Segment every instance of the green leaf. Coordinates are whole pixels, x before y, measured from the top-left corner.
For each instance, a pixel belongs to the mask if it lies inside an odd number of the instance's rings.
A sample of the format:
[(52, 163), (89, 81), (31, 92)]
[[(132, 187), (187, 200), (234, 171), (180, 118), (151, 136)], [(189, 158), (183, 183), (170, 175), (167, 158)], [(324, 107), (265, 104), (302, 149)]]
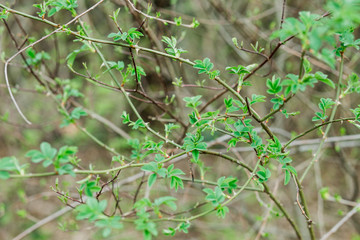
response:
[(170, 208), (175, 211), (177, 208), (175, 201), (177, 201), (177, 198), (169, 196), (166, 196), (162, 197), (155, 199), (154, 204), (157, 206), (163, 205), (167, 205)]
[(217, 186), (216, 188), (215, 186), (215, 190), (208, 188), (203, 189), (204, 192), (208, 194), (207, 195), (205, 198), (205, 200), (209, 201), (214, 205), (212, 206), (217, 206), (225, 200), (225, 197), (220, 188)]
[(131, 122), (130, 117), (130, 115), (125, 111), (123, 111), (121, 118), (123, 119), (123, 123), (126, 124), (130, 122)]
[(239, 180), (233, 177), (229, 177), (225, 178), (226, 177), (222, 177), (218, 179), (217, 184), (221, 189), (223, 191), (227, 189), (230, 195), (231, 194), (233, 193), (233, 190), (235, 190), (237, 186), (237, 181)]
[(86, 201), (86, 204), (82, 204), (78, 205), (75, 209), (76, 209), (78, 213), (76, 217), (77, 220), (80, 220), (87, 219), (92, 222), (102, 218), (103, 217), (104, 217), (103, 211), (104, 211), (107, 205), (107, 201), (105, 200), (98, 202), (98, 200), (97, 199), (92, 197), (88, 197)]
[(157, 172), (158, 175), (164, 178), (166, 177), (167, 173), (167, 169), (163, 168), (160, 168)]
[(217, 208), (217, 212), (216, 213), (218, 217), (225, 218), (226, 214), (229, 212), (229, 208), (227, 206), (223, 206), (219, 205)]
[(87, 116), (87, 112), (86, 112), (80, 107), (76, 107), (71, 113), (71, 117), (74, 119), (80, 119), (81, 116)]
[(125, 41), (126, 41), (127, 37), (128, 37), (128, 33), (127, 32), (121, 33), (122, 32), (119, 32), (115, 33), (111, 33), (106, 37), (110, 38), (114, 38), (113, 39), (115, 42), (120, 40)]
[(142, 33), (137, 30), (137, 28), (130, 28), (127, 33), (129, 38), (133, 41), (133, 40), (138, 39), (140, 39), (141, 36), (145, 36)]
[(14, 161), (15, 159), (15, 157), (5, 157), (0, 159), (0, 170), (9, 171), (13, 171), (17, 169)]
[(258, 171), (257, 174), (259, 178), (265, 180), (266, 178), (266, 173), (262, 171)]
[(81, 185), (80, 188), (82, 191), (83, 189), (86, 196), (91, 196), (89, 197), (93, 196), (93, 194), (99, 191), (100, 191), (101, 187), (96, 185), (98, 184), (94, 181), (90, 181), (86, 180), (86, 182)]
[(326, 98), (322, 98), (321, 97), (320, 102), (318, 105), (321, 110), (323, 110), (324, 113), (326, 111), (324, 110), (331, 108), (335, 103), (332, 99), (328, 98), (324, 99)]
[(160, 154), (156, 154), (154, 159), (156, 162), (160, 162), (164, 160), (166, 158), (164, 156)]
[(66, 164), (64, 165), (57, 169), (57, 170), (60, 176), (61, 175), (68, 174), (72, 176), (73, 177), (75, 177), (76, 176), (74, 171), (73, 170), (74, 167), (70, 164)]
[(289, 165), (286, 165), (281, 168), (285, 169), (289, 171), (296, 176), (297, 176), (297, 172), (295, 168), (293, 166)]
[(146, 207), (151, 207), (152, 205), (151, 201), (147, 198), (143, 198), (139, 200), (134, 204), (133, 208), (137, 210), (144, 209)]
[(202, 102), (200, 101), (201, 95), (196, 95), (198, 96), (190, 97), (184, 97), (183, 99), (186, 103), (186, 107), (188, 107), (196, 109), (196, 107), (200, 105)]
[(354, 114), (355, 118), (356, 121), (360, 122), (360, 105), (358, 105), (359, 107), (354, 109), (350, 109), (353, 114)]
[(45, 157), (49, 159), (50, 160), (52, 160), (56, 155), (57, 151), (54, 147), (53, 149), (50, 144), (46, 142), (42, 142), (40, 145), (40, 148), (44, 156)]
[(176, 234), (176, 230), (173, 228), (169, 227), (168, 229), (164, 229), (163, 232), (164, 235), (170, 236), (174, 236)]
[(280, 163), (284, 165), (285, 164), (293, 162), (292, 161), (292, 159), (288, 157), (282, 156), (277, 160), (280, 162)]
[(333, 81), (327, 78), (327, 75), (321, 72), (316, 72), (315, 74), (315, 78), (320, 81), (328, 85), (333, 88), (335, 88), (335, 85)]
[(195, 149), (195, 150), (192, 151), (192, 155), (195, 162), (198, 162), (199, 158), (199, 151)]
[(312, 121), (324, 120), (328, 117), (326, 115), (320, 112), (316, 112), (315, 115), (316, 116), (312, 118)]
[(197, 28), (200, 24), (199, 21), (194, 18), (193, 19), (192, 24), (191, 24), (193, 28)]
[(145, 128), (145, 124), (143, 120), (141, 119), (139, 119), (135, 122), (133, 122), (129, 124), (129, 126), (133, 126), (132, 129)]
[(323, 199), (325, 200), (329, 198), (330, 194), (329, 193), (329, 188), (327, 187), (325, 187), (321, 189), (320, 190), (319, 192), (322, 198)]
[(158, 169), (157, 163), (153, 162), (151, 162), (141, 167), (141, 170), (145, 171), (156, 172)]
[(250, 105), (254, 104), (255, 103), (261, 102), (265, 102), (265, 99), (266, 97), (262, 95), (252, 94), (252, 100), (250, 101)]
[(155, 182), (157, 178), (157, 174), (156, 173), (152, 173), (154, 174), (149, 175), (148, 182), (148, 186), (151, 187)]
[(53, 162), (51, 160), (47, 159), (44, 161), (43, 161), (42, 165), (45, 167), (47, 167), (53, 164)]
[(267, 92), (270, 94), (274, 94), (274, 95), (282, 91), (281, 80), (280, 78), (276, 78), (275, 75), (274, 75), (271, 80), (269, 79), (268, 78), (266, 84), (268, 88)]
[(247, 67), (240, 65), (232, 67), (227, 67), (224, 69), (228, 71), (232, 74), (241, 75), (250, 73), (250, 71)]
[(284, 185), (287, 185), (289, 183), (291, 176), (290, 171), (286, 170), (285, 171)]
[[(183, 189), (184, 189), (184, 185), (182, 179), (180, 179), (180, 178), (176, 176), (172, 176), (170, 182), (170, 188), (175, 188), (175, 191), (177, 191), (179, 187)], [(182, 174), (184, 174), (183, 171)]]
[(45, 157), (40, 151), (36, 150), (31, 150), (27, 152), (25, 156), (28, 157), (30, 157), (32, 162), (37, 163), (38, 163), (45, 159)]
[(180, 15), (177, 19), (175, 16), (174, 21), (177, 26), (180, 26), (182, 24), (182, 20)]
[(262, 166), (259, 166), (260, 170), (260, 171), (257, 172), (257, 176), (259, 177), (259, 182), (265, 182), (271, 177), (271, 173), (270, 170)]
[(163, 36), (161, 40), (167, 44), (168, 44), (169, 48), (165, 48), (165, 51), (169, 54), (176, 57), (180, 57), (180, 54), (183, 53), (188, 52), (182, 49), (176, 47), (177, 41), (175, 37), (171, 36), (171, 40), (169, 37)]
[(166, 138), (168, 137), (172, 130), (180, 128), (180, 126), (178, 125), (173, 124), (175, 123), (168, 123), (170, 124), (165, 124), (165, 128)]
[(67, 62), (67, 64), (70, 68), (71, 70), (72, 68), (72, 67), (77, 55), (82, 52), (90, 50), (95, 50), (93, 49), (92, 49), (91, 45), (83, 44), (81, 48), (79, 49), (77, 49), (73, 51), (69, 54), (68, 55), (66, 58)]
[(199, 69), (199, 70), (198, 74), (205, 73), (207, 73), (207, 75), (214, 66), (214, 64), (210, 62), (210, 59), (209, 58), (205, 58), (203, 61), (199, 60), (195, 60), (194, 62), (195, 62), (194, 68)]
[(59, 10), (56, 9), (58, 8), (54, 8), (50, 9), (50, 11), (48, 13), (48, 17), (50, 17), (54, 15), (55, 13), (59, 11)]
[(5, 21), (7, 19), (10, 12), (9, 12), (5, 9), (4, 8), (0, 14), (0, 19), (4, 19)]
[(275, 110), (279, 109), (280, 106), (284, 104), (284, 99), (281, 97), (275, 97), (277, 98), (273, 98), (269, 101), (273, 103), (274, 103), (273, 108)]
[(208, 145), (204, 142), (202, 142), (204, 138), (202, 137), (200, 133), (195, 134), (187, 133), (187, 137), (185, 137), (183, 146), (187, 152), (190, 152), (194, 150), (206, 150), (207, 146)]
[(303, 60), (303, 64), (305, 72), (306, 73), (310, 73), (312, 70), (310, 61), (306, 58), (304, 56)]
[[(146, 72), (144, 70), (141, 66), (137, 65), (136, 68), (137, 77), (139, 82), (141, 81), (141, 76), (146, 76)], [(131, 76), (135, 76), (135, 68), (131, 68)]]

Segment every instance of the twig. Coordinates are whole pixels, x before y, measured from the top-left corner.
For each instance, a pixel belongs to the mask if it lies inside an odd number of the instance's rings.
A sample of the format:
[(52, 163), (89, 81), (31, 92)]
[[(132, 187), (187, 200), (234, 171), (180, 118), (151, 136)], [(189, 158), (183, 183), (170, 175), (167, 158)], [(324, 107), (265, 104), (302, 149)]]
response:
[[(339, 157), (339, 159), (341, 166), (344, 170), (347, 175), (351, 178), (353, 187), (351, 195), (349, 198), (350, 201), (355, 202), (359, 194), (359, 187), (358, 176), (357, 172), (353, 166), (348, 162), (344, 152), (343, 149), (340, 148), (339, 152), (335, 150), (336, 144), (333, 143), (334, 150)], [(358, 215), (354, 215), (351, 220), (352, 220), (352, 224), (353, 224), (358, 233), (360, 233), (360, 221)], [(347, 206), (350, 211), (351, 207), (352, 206)], [(315, 167), (317, 166), (315, 163)]]
[(300, 183), (302, 182), (310, 169), (314, 163), (320, 159), (322, 147), (326, 140), (328, 134), (332, 125), (332, 121), (334, 120), (338, 105), (340, 104), (341, 83), (342, 82), (343, 74), (344, 58), (344, 54), (345, 53), (341, 52), (341, 59), (340, 63), (339, 76), (336, 93), (335, 100), (335, 104), (333, 108), (330, 116), (329, 123), (326, 128), (321, 142), (312, 160), (304, 172), (300, 179)]
[[(22, 239), (37, 229), (50, 222), (63, 215), (68, 212), (72, 210), (72, 208), (68, 206), (67, 206), (56, 212), (39, 221), (35, 224), (28, 228), (24, 231), (19, 234), (12, 239), (15, 240), (20, 240)], [(74, 203), (73, 207), (78, 205), (78, 203)]]
[[(296, 36), (291, 36), (289, 37), (283, 41), (278, 43), (276, 47), (273, 49), (271, 53), (268, 57), (268, 59), (266, 59), (262, 62), (254, 69), (253, 69), (251, 73), (250, 73), (244, 77), (244, 81), (245, 81), (253, 75), (260, 69), (269, 61), (271, 60), (271, 59), (282, 45), (294, 38)], [(204, 105), (199, 111), (200, 113), (204, 111), (208, 106), (219, 98), (224, 94), (230, 90), (228, 89), (225, 88), (225, 89), (215, 96)], [(237, 83), (231, 86), (231, 88), (235, 88), (237, 85)]]
[(273, 194), (270, 190), (268, 186), (264, 183), (263, 184), (264, 188), (264, 192), (268, 194), (271, 200), (272, 199), (276, 205), (284, 215), (287, 220), (293, 228), (298, 238), (299, 239), (303, 239), (301, 234), (298, 228), (293, 219), (292, 219), (284, 208), (282, 204), (279, 201)]
[(312, 223), (312, 221), (307, 214), (306, 214), (304, 209), (300, 202), (299, 197), (300, 188), (295, 178), (295, 176), (293, 173), (292, 176), (294, 180), (294, 182), (296, 186), (297, 193), (296, 198), (296, 202), (298, 206), (301, 211), (302, 214), (306, 219), (307, 220), (309, 227)]
[(137, 198), (140, 191), (141, 187), (145, 181), (144, 180), (146, 174), (147, 173), (143, 172), (143, 175), (139, 184), (136, 190), (133, 200), (133, 205), (137, 200)]
[(325, 200), (333, 202), (338, 203), (351, 207), (355, 207), (360, 203), (352, 201), (351, 201), (344, 199), (341, 198), (339, 199), (332, 196), (326, 196)]
[(123, 130), (117, 126), (112, 122), (98, 114), (82, 106), (82, 105), (75, 101), (72, 101), (72, 103), (76, 106), (81, 106), (81, 108), (89, 114), (89, 116), (105, 125), (115, 132), (121, 136), (125, 139), (131, 139), (130, 135)]
[(223, 88), (220, 88), (208, 86), (204, 86), (193, 84), (182, 84), (181, 87), (185, 87), (196, 88), (202, 88), (212, 90), (223, 90)]
[(107, 182), (103, 184), (102, 185), (100, 191), (97, 193), (96, 198), (97, 199), (99, 198), (104, 188), (105, 187), (109, 184), (114, 182), (118, 177), (121, 171), (121, 170), (122, 169), (118, 170), (117, 174), (110, 180)]
[(317, 220), (320, 236), (322, 236), (325, 234), (325, 230), (324, 225), (325, 225), (324, 216), (324, 200), (321, 195), (320, 193), (320, 189), (323, 187), (322, 176), (320, 165), (319, 161), (318, 163), (317, 161), (314, 165), (316, 189), (318, 194), (317, 195)]
[(281, 30), (284, 22), (285, 14), (286, 0), (283, 0), (282, 9), (282, 13), (280, 23), (280, 28)]
[(249, 53), (255, 54), (263, 57), (268, 60), (269, 60), (269, 57), (266, 55), (260, 52), (255, 51), (243, 48), (244, 47), (240, 47), (237, 45), (235, 45), (236, 48), (242, 51)]
[[(36, 79), (41, 85), (45, 87), (45, 83), (36, 75), (32, 68), (26, 60), (26, 59), (23, 53), (20, 54), (23, 60), (26, 65), (28, 70)], [(8, 25), (6, 20), (4, 18), (3, 20), (4, 24), (17, 50), (19, 50), (23, 47), (21, 46), (19, 46), (16, 40), (14, 35), (12, 33), (11, 29)], [(28, 39), (26, 36), (24, 43), (22, 44), (25, 44)], [(20, 22), (19, 24), (21, 25)]]
[(319, 240), (325, 240), (329, 238), (330, 236), (331, 235), (337, 231), (338, 231), (339, 228), (345, 223), (355, 214), (358, 212), (359, 212), (360, 204), (356, 204), (358, 205), (356, 206), (349, 212), (336, 224)]
[[(313, 127), (296, 136), (284, 144), (282, 148), (283, 150), (287, 148), (290, 144), (299, 138), (300, 138), (313, 131), (323, 126), (334, 123), (338, 122), (343, 123), (345, 121), (352, 120), (356, 119), (353, 117), (349, 117), (351, 118), (344, 118), (332, 120), (316, 125)], [(320, 144), (324, 141), (324, 138), (321, 139)]]
[(86, 10), (82, 13), (72, 19), (67, 23), (62, 26), (58, 26), (58, 28), (52, 32), (44, 36), (38, 40), (33, 43), (32, 43), (18, 51), (18, 52), (9, 58), (5, 63), (4, 70), (5, 80), (9, 94), (18, 112), (27, 124), (32, 124), (25, 116), (18, 105), (12, 92), (11, 89), (8, 77), (8, 66), (11, 61), (17, 56), (23, 52), (27, 49), (34, 46), (35, 45), (46, 39), (52, 35), (58, 32), (63, 31), (64, 27), (65, 27), (72, 23), (95, 8), (101, 3), (105, 0), (101, 0), (95, 4), (91, 7)]
[[(128, 4), (133, 10), (142, 15), (146, 17), (147, 18), (152, 19), (165, 23), (174, 25), (178, 25), (176, 22), (168, 20), (163, 19), (149, 15), (137, 9), (134, 5), (130, 0), (126, 0)], [(192, 24), (180, 24), (180, 26), (186, 27), (189, 28), (194, 28), (194, 25)]]

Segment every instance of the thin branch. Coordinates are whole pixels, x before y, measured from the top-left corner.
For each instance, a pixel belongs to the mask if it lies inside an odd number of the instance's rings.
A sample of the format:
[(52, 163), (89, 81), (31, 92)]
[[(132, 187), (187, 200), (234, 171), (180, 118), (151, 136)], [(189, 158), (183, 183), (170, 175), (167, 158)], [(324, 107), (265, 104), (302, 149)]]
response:
[[(281, 46), (295, 37), (296, 36), (291, 36), (289, 37), (283, 41), (278, 43), (277, 46), (276, 46), (268, 57), (268, 59), (266, 59), (262, 62), (254, 69), (253, 69), (251, 73), (250, 73), (244, 77), (244, 81), (245, 81), (253, 75), (260, 69), (269, 61), (270, 61), (275, 54)], [(203, 112), (208, 106), (219, 98), (224, 94), (230, 90), (228, 89), (225, 88), (225, 89), (215, 96), (204, 105), (199, 111), (199, 112)], [(236, 83), (232, 85), (231, 88), (235, 88), (237, 85), (237, 83)]]
[[(35, 224), (28, 228), (24, 231), (19, 234), (12, 239), (14, 240), (20, 240), (24, 238), (28, 235), (30, 234), (37, 229), (50, 222), (65, 214), (73, 209), (72, 207), (67, 206), (56, 212), (46, 217), (39, 221)], [(79, 205), (76, 203), (73, 206)]]
[[(63, 31), (64, 27), (68, 26), (69, 25), (98, 6), (98, 5), (104, 1), (105, 0), (101, 0), (95, 4), (91, 7), (86, 10), (82, 13), (72, 19), (67, 23), (62, 26), (58, 26), (58, 28), (52, 32), (44, 36), (38, 40), (32, 43), (18, 51), (18, 52), (9, 58), (5, 63), (4, 70), (5, 80), (9, 94), (18, 112), (23, 119), (27, 124), (32, 124), (25, 116), (18, 105), (12, 92), (11, 89), (8, 77), (8, 66), (11, 61), (17, 56), (23, 52), (27, 49), (34, 46), (35, 45), (46, 39), (52, 35), (58, 32)], [(0, 7), (7, 9), (4, 5), (0, 4)]]
[(284, 22), (285, 14), (286, 0), (283, 0), (282, 9), (281, 17), (280, 24), (280, 28), (281, 30)]
[(182, 84), (181, 87), (185, 87), (196, 88), (202, 88), (212, 90), (222, 90), (225, 88), (220, 88), (208, 86), (204, 86), (193, 84)]
[[(134, 5), (130, 0), (126, 0), (128, 4), (133, 10), (142, 15), (146, 17), (147, 18), (156, 20), (166, 24), (179, 25), (178, 23), (177, 23), (173, 21), (163, 19), (149, 15), (137, 9)], [(189, 28), (194, 28), (194, 25), (192, 24), (180, 24), (180, 26), (186, 27)]]
[(240, 50), (248, 53), (255, 54), (261, 56), (266, 59), (269, 60), (269, 57), (266, 55), (260, 52), (255, 51), (243, 48), (242, 46), (240, 47), (237, 45), (235, 45), (236, 48)]
[(269, 188), (264, 182), (263, 184), (264, 188), (264, 192), (268, 194), (269, 196), (273, 201), (279, 209), (284, 215), (287, 220), (293, 228), (298, 238), (299, 239), (303, 239), (299, 230), (299, 229), (293, 220), (285, 209), (283, 205), (279, 201), (272, 193)]
[(296, 186), (297, 193), (296, 198), (296, 202), (298, 206), (301, 211), (302, 214), (306, 219), (308, 223), (308, 225), (311, 225), (313, 221), (312, 221), (306, 213), (304, 209), (299, 200), (300, 185), (299, 187), (297, 180), (296, 182), (295, 176), (293, 173), (292, 176), (294, 180), (294, 182)]
[(356, 206), (349, 212), (336, 224), (319, 240), (325, 240), (327, 239), (334, 233), (345, 223), (355, 214), (359, 212), (360, 208), (360, 204), (356, 204), (358, 205)]
[(105, 187), (111, 183), (113, 183), (118, 177), (121, 171), (121, 170), (122, 169), (118, 170), (117, 174), (111, 179), (107, 182), (103, 184), (102, 185), (100, 191), (97, 193), (96, 198), (97, 199), (99, 198), (104, 188)]
[(143, 172), (143, 175), (139, 184), (136, 190), (133, 200), (133, 204), (135, 204), (137, 200), (138, 195), (140, 191), (141, 187), (146, 181), (144, 181), (144, 179), (146, 174), (147, 173)]
[(302, 182), (310, 169), (314, 163), (320, 159), (321, 155), (322, 147), (325, 142), (329, 132), (332, 125), (332, 121), (334, 120), (338, 105), (340, 104), (341, 83), (342, 81), (343, 76), (344, 56), (344, 52), (340, 52), (341, 56), (339, 73), (339, 77), (337, 85), (335, 100), (335, 104), (333, 108), (332, 109), (329, 121), (328, 120), (329, 124), (327, 126), (323, 135), (323, 138), (312, 160), (304, 172), (300, 179), (300, 183)]
[[(46, 86), (44, 82), (36, 75), (32, 68), (26, 60), (26, 59), (23, 53), (20, 54), (23, 60), (26, 65), (28, 70), (36, 79), (41, 85), (45, 87)], [(12, 33), (11, 29), (8, 25), (6, 20), (4, 18), (3, 20), (4, 24), (10, 36), (10, 37), (14, 43), (15, 46), (18, 51), (23, 47), (21, 46), (19, 46), (15, 37)], [(24, 43), (22, 44), (25, 44), (28, 39), (26, 36)]]
[[(345, 121), (353, 120), (356, 118), (352, 117), (348, 117), (350, 118), (344, 118), (332, 120), (316, 125), (313, 127), (296, 136), (284, 144), (282, 148), (283, 150), (287, 148), (290, 144), (299, 138), (300, 138), (317, 129), (323, 126), (334, 123), (338, 122), (343, 123)], [(324, 138), (323, 137), (321, 142), (322, 142)]]

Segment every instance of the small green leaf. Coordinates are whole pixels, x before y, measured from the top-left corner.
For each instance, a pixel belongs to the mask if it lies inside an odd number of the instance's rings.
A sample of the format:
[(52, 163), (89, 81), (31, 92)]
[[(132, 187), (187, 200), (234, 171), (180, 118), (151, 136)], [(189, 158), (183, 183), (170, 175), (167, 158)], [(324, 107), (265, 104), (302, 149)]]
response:
[(217, 212), (216, 213), (218, 217), (225, 218), (226, 214), (229, 212), (229, 208), (227, 206), (223, 206), (219, 205), (217, 208)]
[(330, 194), (329, 193), (329, 188), (327, 187), (323, 187), (325, 188), (320, 189), (320, 191), (319, 191), (322, 198), (323, 199), (325, 200), (329, 198)]
[(289, 183), (291, 176), (290, 171), (286, 170), (285, 171), (284, 185), (287, 185)]
[(328, 85), (333, 88), (335, 88), (335, 85), (333, 81), (327, 78), (327, 75), (321, 72), (316, 72), (315, 74), (315, 78), (320, 81)]
[(42, 142), (40, 145), (40, 148), (42, 152), (45, 157), (51, 160), (56, 156), (57, 151), (54, 147), (53, 149), (50, 144), (46, 142)]
[(186, 103), (186, 107), (194, 108), (194, 109), (202, 103), (200, 100), (201, 96), (202, 97), (201, 95), (196, 95), (198, 96), (190, 97), (184, 97), (183, 99)]
[(152, 173), (154, 174), (149, 175), (148, 182), (148, 186), (151, 187), (155, 182), (157, 178), (157, 174), (156, 173)]
[(194, 159), (195, 162), (198, 162), (199, 158), (199, 151), (195, 149), (195, 150), (192, 151), (192, 155)]
[(158, 170), (157, 163), (153, 162), (151, 162), (141, 167), (141, 170), (145, 171), (156, 172)]
[(86, 112), (80, 107), (76, 107), (71, 113), (71, 117), (74, 119), (80, 119), (81, 116), (87, 116), (87, 112)]
[(194, 68), (199, 69), (199, 70), (198, 74), (205, 73), (209, 73), (212, 68), (213, 68), (214, 64), (210, 62), (210, 59), (209, 58), (205, 58), (203, 61), (199, 60), (195, 60), (194, 62), (195, 62)]

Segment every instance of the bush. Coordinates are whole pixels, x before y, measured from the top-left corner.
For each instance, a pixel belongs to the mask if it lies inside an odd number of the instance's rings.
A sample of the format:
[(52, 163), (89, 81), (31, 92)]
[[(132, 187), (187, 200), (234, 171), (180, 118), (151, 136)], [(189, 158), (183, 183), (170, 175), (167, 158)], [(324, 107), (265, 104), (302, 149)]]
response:
[[(9, 7), (1, 2), (4, 74), (6, 83), (2, 85), (1, 130), (0, 180), (2, 185), (1, 224), (8, 227), (2, 238), (22, 239), (29, 234), (33, 239), (90, 236), (95, 239), (113, 237), (124, 239), (142, 236), (146, 239), (176, 237), (183, 239), (261, 239), (327, 239), (331, 235), (357, 239), (360, 225), (356, 212), (360, 206), (357, 202), (359, 189), (357, 175), (359, 135), (355, 134), (360, 126), (360, 80), (356, 70), (360, 41), (356, 35), (360, 21), (360, 0), (341, 1), (329, 0), (316, 9), (303, 9), (306, 4), (259, 1), (154, 1), (153, 5), (144, 1), (103, 1), (49, 0), (32, 6), (26, 2)], [(40, 227), (56, 219), (60, 232), (52, 232), (57, 226)]]

